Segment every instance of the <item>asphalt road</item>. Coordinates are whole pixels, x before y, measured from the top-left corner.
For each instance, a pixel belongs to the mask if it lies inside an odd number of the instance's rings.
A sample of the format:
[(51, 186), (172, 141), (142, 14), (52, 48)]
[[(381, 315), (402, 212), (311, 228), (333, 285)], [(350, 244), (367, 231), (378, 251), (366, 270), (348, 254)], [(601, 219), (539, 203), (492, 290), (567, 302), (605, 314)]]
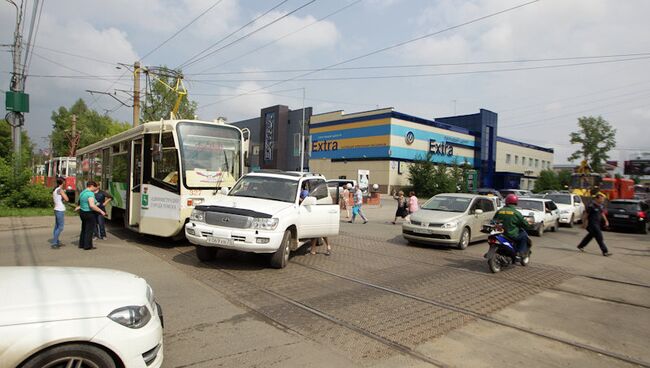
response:
[(556, 233), (545, 233), (542, 238), (534, 237), (534, 252), (529, 267), (516, 266), (493, 276), (482, 256), (488, 244), (479, 242), (462, 251), (439, 246), (410, 246), (400, 237), (401, 226), (389, 224), (395, 210), (390, 200), (382, 207), (365, 207), (370, 222), (366, 225), (341, 223), (341, 235), (332, 239), (333, 255), (309, 255), (305, 248), (293, 253), (288, 267), (282, 270), (268, 269), (265, 256), (222, 251), (215, 262), (198, 263), (191, 244), (141, 236), (117, 227), (110, 227), (108, 240), (95, 243), (99, 249), (84, 252), (75, 246), (80, 224), (77, 218), (67, 218), (63, 239), (69, 245), (52, 251), (46, 242), (51, 236), (52, 218), (0, 218), (0, 265), (59, 265), (115, 268), (139, 274), (150, 282), (165, 313), (165, 367), (269, 366), (286, 367), (401, 367), (405, 366), (504, 367), (538, 366), (551, 367), (650, 367), (650, 241), (650, 235), (606, 232), (604, 236), (613, 256), (603, 258), (594, 242), (581, 254), (575, 248), (585, 230), (562, 228)]

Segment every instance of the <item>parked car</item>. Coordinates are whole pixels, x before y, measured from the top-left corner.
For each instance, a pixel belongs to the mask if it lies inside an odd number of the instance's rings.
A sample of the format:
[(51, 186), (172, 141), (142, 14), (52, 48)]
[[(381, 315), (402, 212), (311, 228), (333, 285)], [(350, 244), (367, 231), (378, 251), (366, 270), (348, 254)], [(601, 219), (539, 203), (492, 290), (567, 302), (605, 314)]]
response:
[(585, 210), (585, 206), (580, 196), (568, 193), (550, 193), (552, 194), (547, 194), (543, 197), (553, 201), (557, 206), (560, 211), (560, 223), (565, 224), (571, 227), (576, 223), (580, 222), (583, 214)]
[(514, 194), (518, 196), (519, 197), (528, 197), (532, 196), (533, 193), (529, 190), (519, 189), (503, 189), (499, 191), (501, 195), (505, 198), (508, 194)]
[(163, 359), (163, 333), (161, 308), (156, 302), (151, 288), (143, 278), (121, 271), (105, 269), (62, 267), (0, 267), (0, 367), (38, 368), (43, 367), (116, 367), (142, 368), (161, 367)]
[(478, 190), (477, 188), (476, 194), (490, 196), (495, 196), (500, 198), (501, 199), (505, 198), (502, 196), (500, 192), (495, 189), (489, 188), (479, 188)]
[(473, 241), (487, 239), (487, 234), (481, 232), (482, 226), (493, 218), (496, 212), (495, 201), (488, 197), (481, 195), (454, 193), (452, 194), (440, 194), (431, 198), (422, 205), (419, 210), (410, 215), (410, 221), (402, 224), (403, 237), (411, 242), (422, 243), (435, 243), (453, 245), (463, 250)]
[(553, 201), (549, 199), (539, 198), (520, 198), (516, 207), (523, 214), (521, 215), (531, 217), (534, 219), (531, 230), (541, 237), (546, 230), (549, 229), (554, 232), (558, 230), (560, 226), (559, 215), (559, 210)]
[(636, 230), (643, 234), (647, 234), (650, 215), (650, 206), (645, 201), (629, 199), (630, 200), (613, 200), (608, 203), (606, 216), (609, 222), (610, 228), (615, 229), (627, 228)]
[[(271, 267), (284, 268), (287, 264), (291, 250), (295, 250), (313, 238), (338, 235), (340, 222), (338, 205), (334, 202), (329, 194), (326, 179), (320, 174), (278, 171), (268, 172), (262, 171), (248, 174), (240, 178), (226, 195), (205, 202), (195, 207), (185, 228), (185, 233), (188, 240), (196, 246), (197, 257), (204, 262), (215, 259), (218, 248), (223, 248), (246, 252), (269, 254)], [(309, 189), (309, 196), (300, 200), (300, 192), (304, 185)]]
[(339, 194), (343, 191), (344, 186), (350, 185), (350, 192), (353, 193), (353, 189), (356, 185), (356, 180), (348, 179), (331, 179), (327, 181), (327, 186), (331, 197), (337, 201), (337, 190)]

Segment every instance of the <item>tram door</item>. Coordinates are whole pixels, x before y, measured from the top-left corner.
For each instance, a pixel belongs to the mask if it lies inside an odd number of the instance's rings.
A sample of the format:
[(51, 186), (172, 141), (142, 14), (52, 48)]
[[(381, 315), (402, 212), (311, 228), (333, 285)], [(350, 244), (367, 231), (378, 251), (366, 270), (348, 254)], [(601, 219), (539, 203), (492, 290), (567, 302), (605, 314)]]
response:
[(131, 167), (130, 174), (131, 172), (128, 206), (128, 224), (131, 226), (138, 226), (140, 218), (141, 198), (142, 169), (143, 147), (143, 141), (141, 138), (132, 141), (131, 146), (131, 161), (130, 163)]

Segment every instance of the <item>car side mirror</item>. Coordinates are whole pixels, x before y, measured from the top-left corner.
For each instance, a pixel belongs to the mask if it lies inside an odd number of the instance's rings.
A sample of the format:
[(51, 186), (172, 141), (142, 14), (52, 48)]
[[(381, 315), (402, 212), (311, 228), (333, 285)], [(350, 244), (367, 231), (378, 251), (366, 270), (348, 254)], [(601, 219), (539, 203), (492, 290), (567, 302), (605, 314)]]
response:
[(316, 197), (311, 196), (305, 197), (302, 202), (302, 205), (307, 206), (309, 206), (316, 205), (317, 201)]
[(224, 195), (226, 195), (230, 192), (229, 191), (227, 187), (223, 187), (220, 189), (220, 193)]
[(579, 207), (581, 203), (577, 202), (575, 203), (574, 204), (575, 207)]
[(479, 215), (483, 213), (483, 210), (481, 209), (476, 209), (474, 212), (474, 214)]

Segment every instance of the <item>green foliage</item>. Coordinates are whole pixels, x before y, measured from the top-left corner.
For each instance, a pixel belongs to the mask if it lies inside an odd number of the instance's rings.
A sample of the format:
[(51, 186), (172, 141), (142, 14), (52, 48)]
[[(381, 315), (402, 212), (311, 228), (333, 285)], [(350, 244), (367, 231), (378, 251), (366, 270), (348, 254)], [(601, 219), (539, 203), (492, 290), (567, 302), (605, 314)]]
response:
[(53, 207), (52, 200), (52, 189), (40, 184), (28, 184), (17, 191), (15, 191), (4, 200), (4, 205), (8, 207), (21, 208), (44, 208)]
[(68, 156), (69, 152), (69, 137), (66, 133), (71, 131), (73, 114), (77, 116), (76, 131), (80, 133), (79, 148), (84, 147), (91, 144), (124, 131), (130, 128), (130, 124), (123, 122), (116, 121), (107, 116), (101, 115), (97, 112), (88, 108), (85, 102), (80, 98), (68, 109), (62, 106), (56, 111), (52, 112), (53, 130), (51, 136), (52, 144), (55, 157), (60, 156)]
[(596, 117), (579, 117), (578, 122), (579, 131), (570, 133), (570, 143), (575, 144), (581, 144), (581, 148), (573, 153), (568, 159), (571, 161), (578, 159), (585, 159), (591, 166), (593, 172), (601, 172), (603, 168), (603, 163), (609, 158), (608, 152), (616, 146), (615, 136), (616, 132), (609, 123), (600, 116)]
[(560, 187), (561, 190), (568, 189), (571, 183), (572, 177), (572, 172), (569, 170), (560, 170), (558, 173), (558, 180)]
[(0, 158), (0, 207), (17, 208), (35, 207), (44, 208), (52, 208), (51, 189), (39, 184), (30, 184), (31, 174), (31, 170), (28, 163), (22, 161), (17, 170), (15, 169), (16, 163), (11, 154), (7, 159)]
[(535, 184), (533, 191), (535, 192), (539, 192), (547, 190), (561, 190), (562, 188), (560, 184), (559, 178), (557, 174), (552, 170), (542, 170), (539, 174), (539, 176)]
[[(13, 155), (13, 146), (11, 125), (5, 120), (0, 120), (0, 157), (5, 159)], [(21, 134), (21, 161), (31, 162), (32, 154), (34, 148), (34, 144), (31, 141), (25, 129), (23, 127)]]
[(444, 165), (436, 165), (431, 161), (433, 154), (429, 152), (425, 158), (420, 157), (409, 167), (409, 180), (414, 191), (421, 197), (430, 197), (442, 193), (468, 192), (466, 177), (471, 169), (470, 164), (464, 163), (460, 165), (456, 163), (449, 167)]
[[(162, 66), (159, 70), (160, 75), (151, 79), (151, 87), (144, 100), (141, 115), (141, 121), (146, 122), (153, 121), (157, 121), (161, 119), (169, 119), (171, 111), (175, 105), (179, 95), (169, 87), (175, 87), (176, 82), (174, 78), (166, 75), (178, 74), (177, 72)], [(176, 116), (177, 118), (194, 119), (197, 106), (196, 102), (188, 100), (187, 96), (183, 96)]]

